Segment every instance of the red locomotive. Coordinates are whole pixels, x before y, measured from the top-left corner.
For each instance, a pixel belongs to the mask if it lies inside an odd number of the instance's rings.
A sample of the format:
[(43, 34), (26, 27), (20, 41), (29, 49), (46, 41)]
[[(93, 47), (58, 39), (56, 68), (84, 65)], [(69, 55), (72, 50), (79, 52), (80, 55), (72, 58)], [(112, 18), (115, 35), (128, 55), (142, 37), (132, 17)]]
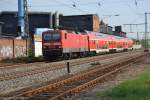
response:
[(130, 39), (116, 36), (99, 33), (87, 31), (83, 33), (76, 32), (68, 30), (61, 30), (57, 29), (59, 30), (51, 30), (43, 32), (42, 37), (42, 46), (43, 56), (47, 58), (53, 58), (62, 57), (66, 59), (68, 59), (74, 56), (85, 56), (93, 54), (103, 53), (110, 52), (126, 51), (130, 49), (133, 49), (133, 41)]

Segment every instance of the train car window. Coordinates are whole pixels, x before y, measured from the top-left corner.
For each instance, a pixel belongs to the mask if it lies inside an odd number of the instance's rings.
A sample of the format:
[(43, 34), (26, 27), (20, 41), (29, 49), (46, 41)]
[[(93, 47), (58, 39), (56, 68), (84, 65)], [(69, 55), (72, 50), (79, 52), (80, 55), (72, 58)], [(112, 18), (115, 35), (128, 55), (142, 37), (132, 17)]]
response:
[(116, 45), (116, 42), (114, 40), (114, 45)]
[(51, 34), (44, 34), (44, 40), (46, 41), (50, 41), (52, 38)]
[(110, 41), (109, 44), (110, 45), (113, 43)]
[(96, 42), (96, 47), (99, 48), (99, 44), (98, 41), (94, 41)]
[(96, 44), (95, 40), (93, 40), (93, 44)]
[(126, 45), (125, 41), (123, 44), (124, 45)]

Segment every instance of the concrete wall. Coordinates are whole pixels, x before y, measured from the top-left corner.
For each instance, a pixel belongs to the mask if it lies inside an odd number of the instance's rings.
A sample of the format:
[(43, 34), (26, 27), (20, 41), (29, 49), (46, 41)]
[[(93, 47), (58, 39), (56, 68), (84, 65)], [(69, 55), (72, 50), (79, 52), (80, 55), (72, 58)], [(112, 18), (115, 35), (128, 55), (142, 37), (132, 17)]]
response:
[(27, 41), (25, 40), (14, 39), (10, 39), (0, 38), (0, 60), (3, 59), (8, 58), (12, 58), (26, 56), (27, 54)]
[(42, 42), (40, 41), (34, 41), (35, 49), (34, 53), (35, 51), (35, 57), (43, 56), (42, 55)]

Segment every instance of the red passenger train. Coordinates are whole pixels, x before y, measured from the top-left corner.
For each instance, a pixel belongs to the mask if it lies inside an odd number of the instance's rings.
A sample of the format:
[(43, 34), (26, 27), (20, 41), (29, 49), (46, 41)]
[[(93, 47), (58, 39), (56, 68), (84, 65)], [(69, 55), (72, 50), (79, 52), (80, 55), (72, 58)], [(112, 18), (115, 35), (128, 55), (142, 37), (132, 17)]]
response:
[(71, 31), (69, 30), (62, 30), (56, 29), (58, 30), (50, 30), (43, 32), (42, 37), (42, 48), (43, 56), (47, 58), (55, 58), (62, 57), (66, 59), (68, 59), (74, 56), (87, 56), (92, 54), (96, 55), (95, 54), (111, 52), (126, 51), (130, 49), (133, 49), (133, 41), (130, 39), (116, 36), (99, 33), (87, 31), (83, 33)]

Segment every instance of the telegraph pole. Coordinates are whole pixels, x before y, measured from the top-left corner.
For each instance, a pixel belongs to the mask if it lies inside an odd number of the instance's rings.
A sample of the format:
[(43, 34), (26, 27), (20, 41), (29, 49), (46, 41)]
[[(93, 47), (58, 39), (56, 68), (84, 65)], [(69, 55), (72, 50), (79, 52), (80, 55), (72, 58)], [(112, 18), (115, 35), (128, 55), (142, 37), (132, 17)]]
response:
[(146, 23), (141, 23), (137, 24), (123, 24), (124, 26), (128, 26), (126, 25), (130, 26), (130, 31), (132, 34), (132, 26), (136, 26), (143, 25)]
[(24, 0), (18, 0), (18, 30), (19, 36), (24, 37), (25, 33), (24, 27), (25, 27), (24, 13), (25, 12), (24, 5)]
[(28, 4), (27, 0), (18, 0), (18, 29), (20, 34), (18, 34), (22, 37), (20, 38), (26, 39), (27, 43), (26, 41), (27, 46), (26, 44), (27, 51), (27, 55), (29, 56), (33, 56), (33, 49), (32, 40), (32, 36), (29, 32), (29, 26), (28, 11)]
[(34, 55), (33, 47), (32, 40), (32, 36), (29, 32), (29, 24), (28, 11), (28, 0), (24, 0), (24, 7), (25, 11), (24, 15), (25, 13), (24, 17), (25, 15), (24, 21), (25, 19), (25, 25), (24, 29), (26, 34), (25, 38), (27, 38), (28, 48), (28, 54), (27, 52), (28, 56), (29, 57), (33, 57)]
[(28, 18), (28, 9), (27, 0), (18, 0), (18, 30), (19, 36), (21, 36), (23, 38), (27, 37), (29, 35), (29, 31)]
[(140, 39), (139, 36), (139, 32), (137, 32), (137, 39), (138, 43)]
[(31, 37), (29, 33), (29, 26), (28, 13), (28, 4), (27, 0), (24, 0), (24, 8), (25, 12), (24, 15), (25, 27), (24, 26), (25, 33), (25, 37), (29, 37), (30, 38)]
[(148, 38), (147, 25), (148, 27), (147, 15), (150, 14), (150, 13), (145, 12), (145, 50), (144, 51), (148, 52), (149, 51), (148, 47), (149, 49), (149, 44), (148, 41), (149, 43)]

